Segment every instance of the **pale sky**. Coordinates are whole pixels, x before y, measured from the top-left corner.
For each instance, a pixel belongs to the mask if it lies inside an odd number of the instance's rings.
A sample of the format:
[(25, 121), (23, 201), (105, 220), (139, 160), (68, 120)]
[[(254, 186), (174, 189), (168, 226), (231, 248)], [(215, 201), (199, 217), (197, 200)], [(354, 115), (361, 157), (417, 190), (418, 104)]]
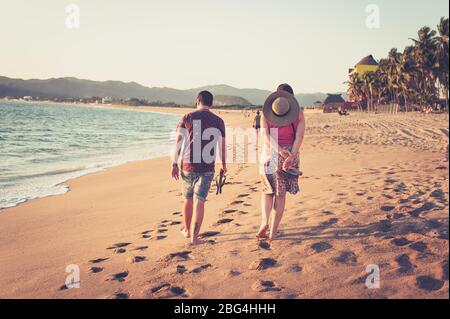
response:
[[(226, 84), (241, 88), (256, 88), (272, 90), (281, 82), (290, 83), (298, 93), (333, 92), (345, 90), (348, 69), (366, 55), (373, 54), (376, 59), (384, 58), (391, 47), (404, 48), (422, 25), (436, 26), (441, 16), (448, 16), (449, 8), (448, 0), (240, 0), (38, 0), (0, 0), (0, 75), (27, 79), (72, 76), (84, 79), (134, 81), (147, 86), (160, 86), (186, 89), (212, 84)], [(66, 6), (73, 3), (80, 7), (80, 29), (66, 28)], [(380, 9), (380, 28), (366, 28), (366, 6), (375, 3)]]

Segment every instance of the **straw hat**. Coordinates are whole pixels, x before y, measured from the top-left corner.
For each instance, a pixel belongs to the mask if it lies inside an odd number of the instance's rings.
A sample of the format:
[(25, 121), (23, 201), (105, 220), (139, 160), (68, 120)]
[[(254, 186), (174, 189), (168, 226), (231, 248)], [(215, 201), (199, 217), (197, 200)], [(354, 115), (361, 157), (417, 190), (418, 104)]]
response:
[(266, 120), (271, 124), (275, 126), (286, 126), (291, 124), (295, 122), (299, 115), (300, 109), (298, 102), (293, 95), (287, 92), (283, 91), (278, 91), (271, 94), (266, 100), (263, 107), (263, 113)]

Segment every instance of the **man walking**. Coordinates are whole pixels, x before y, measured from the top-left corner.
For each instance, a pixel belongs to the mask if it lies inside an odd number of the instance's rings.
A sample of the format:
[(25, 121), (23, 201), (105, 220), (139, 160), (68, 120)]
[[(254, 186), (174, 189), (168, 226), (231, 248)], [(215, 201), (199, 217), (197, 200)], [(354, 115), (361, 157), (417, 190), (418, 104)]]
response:
[[(221, 174), (227, 174), (226, 157), (225, 126), (223, 120), (212, 112), (211, 108), (213, 104), (213, 95), (207, 91), (203, 91), (198, 94), (197, 101), (197, 110), (183, 116), (177, 128), (177, 139), (172, 160), (172, 170), (171, 174), (174, 179), (178, 180), (181, 174), (184, 201), (182, 209), (184, 217), (184, 227), (182, 232), (185, 237), (190, 239), (192, 244), (195, 245), (200, 243), (198, 238), (204, 215), (205, 203), (214, 177), (215, 167), (216, 151), (218, 147), (221, 161)], [(181, 154), (181, 170), (178, 163)]]

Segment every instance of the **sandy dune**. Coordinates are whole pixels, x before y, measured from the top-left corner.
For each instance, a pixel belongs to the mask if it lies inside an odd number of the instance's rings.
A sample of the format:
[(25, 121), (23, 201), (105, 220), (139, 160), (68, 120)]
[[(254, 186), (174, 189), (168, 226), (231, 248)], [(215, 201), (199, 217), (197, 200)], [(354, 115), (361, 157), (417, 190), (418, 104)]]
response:
[[(449, 216), (448, 195), (448, 115), (377, 115), (353, 114), (346, 118), (335, 115), (307, 114), (307, 133), (302, 151), (302, 170), (304, 174), (300, 181), (301, 194), (289, 197), (280, 239), (272, 243), (256, 241), (255, 236), (260, 221), (258, 169), (254, 164), (232, 164), (228, 182), (222, 195), (211, 194), (203, 231), (206, 244), (189, 248), (179, 233), (181, 219), (180, 208), (179, 184), (169, 179), (169, 158), (132, 163), (69, 181), (70, 193), (36, 200), (0, 212), (0, 297), (37, 298), (384, 298), (449, 298), (448, 270), (449, 250), (448, 220)], [(80, 289), (63, 289), (68, 264), (78, 265), (81, 272)], [(380, 268), (380, 289), (366, 289), (366, 268), (370, 264)], [(227, 122), (235, 126), (248, 126), (251, 121), (239, 112), (222, 113)]]

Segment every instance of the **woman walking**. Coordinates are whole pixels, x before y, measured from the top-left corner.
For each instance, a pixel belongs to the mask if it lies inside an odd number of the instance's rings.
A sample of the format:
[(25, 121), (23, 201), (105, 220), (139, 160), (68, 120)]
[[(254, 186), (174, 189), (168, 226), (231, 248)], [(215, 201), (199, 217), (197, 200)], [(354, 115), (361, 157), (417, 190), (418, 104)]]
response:
[(264, 146), (264, 156), (261, 165), (262, 199), (262, 220), (261, 227), (257, 235), (258, 240), (267, 238), (267, 233), (269, 230), (269, 239), (274, 240), (277, 235), (277, 231), (284, 213), (287, 193), (295, 194), (299, 192), (298, 177), (302, 174), (299, 170), (299, 151), (302, 144), (305, 130), (305, 118), (294, 95), (293, 89), (287, 84), (283, 84), (278, 87), (277, 91), (268, 97), (263, 107), (263, 116), (261, 120), (262, 128), (264, 132), (265, 141)]

